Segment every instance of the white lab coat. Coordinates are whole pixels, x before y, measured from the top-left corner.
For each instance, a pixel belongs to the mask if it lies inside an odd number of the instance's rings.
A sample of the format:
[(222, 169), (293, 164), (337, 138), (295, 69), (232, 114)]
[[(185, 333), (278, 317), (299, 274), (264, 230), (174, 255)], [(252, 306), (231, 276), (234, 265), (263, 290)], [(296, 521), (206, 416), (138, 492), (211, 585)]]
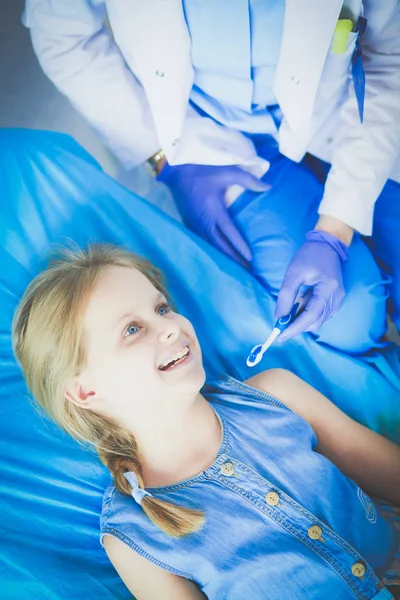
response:
[[(219, 165), (238, 164), (260, 176), (268, 167), (268, 163), (257, 156), (251, 142), (239, 132), (217, 124), (210, 119), (198, 116), (188, 103), (194, 77), (190, 54), (191, 42), (183, 13), (182, 0), (27, 0), (24, 18), (25, 25), (30, 28), (33, 46), (45, 73), (97, 130), (104, 141), (126, 167), (133, 167), (163, 148), (170, 164), (194, 163)], [(299, 162), (307, 151), (333, 163), (326, 187), (319, 213), (333, 216), (365, 234), (371, 234), (374, 204), (389, 176), (400, 182), (400, 0), (286, 0), (283, 34), (274, 87), (284, 118), (279, 134), (280, 152)], [(361, 13), (369, 20), (363, 39), (363, 61), (367, 82), (363, 126), (360, 122), (353, 86), (348, 77), (349, 58), (353, 52), (356, 36), (352, 32), (345, 54), (333, 55), (330, 49), (337, 20), (350, 14), (355, 22)], [(113, 35), (105, 24), (107, 14)]]

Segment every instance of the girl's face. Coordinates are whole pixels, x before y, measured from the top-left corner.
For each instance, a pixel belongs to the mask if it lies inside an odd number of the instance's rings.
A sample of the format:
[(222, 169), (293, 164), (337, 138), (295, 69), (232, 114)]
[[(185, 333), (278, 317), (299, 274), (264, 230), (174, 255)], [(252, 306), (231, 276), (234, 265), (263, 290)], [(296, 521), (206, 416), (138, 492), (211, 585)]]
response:
[(116, 418), (120, 421), (129, 416), (129, 420), (140, 425), (145, 421), (163, 418), (164, 414), (179, 413), (184, 407), (185, 400), (194, 401), (205, 380), (200, 348), (192, 325), (186, 318), (172, 311), (167, 301), (142, 273), (132, 268), (111, 267), (101, 276), (90, 297), (83, 316), (84, 342), (86, 365), (79, 377), (79, 386), (90, 401), (92, 409)]

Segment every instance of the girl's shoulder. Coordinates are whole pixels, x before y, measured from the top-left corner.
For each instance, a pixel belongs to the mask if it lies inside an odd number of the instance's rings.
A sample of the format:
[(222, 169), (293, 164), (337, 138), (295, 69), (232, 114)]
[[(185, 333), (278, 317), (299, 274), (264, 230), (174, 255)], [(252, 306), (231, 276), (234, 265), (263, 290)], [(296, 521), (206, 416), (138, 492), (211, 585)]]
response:
[[(102, 505), (100, 519), (100, 541), (103, 546), (103, 540), (105, 535), (112, 535), (121, 539), (131, 546), (135, 545), (135, 549), (140, 552), (141, 551), (134, 540), (139, 539), (143, 539), (148, 533), (148, 518), (139, 504), (130, 496), (123, 494), (117, 489), (113, 483), (110, 483), (103, 495)], [(132, 535), (134, 531), (137, 536)]]
[(272, 369), (269, 371), (265, 371), (243, 382), (229, 375), (223, 375), (218, 379), (207, 382), (202, 391), (202, 393), (211, 403), (240, 408), (248, 407), (250, 409), (267, 409), (273, 406), (287, 411), (291, 410), (277, 397), (268, 392), (268, 380), (273, 377), (275, 379), (280, 376), (276, 371), (282, 371), (282, 377), (285, 370), (277, 369)]
[(222, 421), (227, 431), (245, 437), (248, 429), (255, 435), (264, 436), (271, 423), (279, 420), (282, 436), (289, 427), (304, 428), (306, 432), (311, 428), (304, 411), (297, 406), (302, 398), (301, 394), (297, 398), (300, 379), (292, 373), (283, 369), (270, 369), (242, 382), (230, 376), (226, 375), (215, 381), (211, 381), (203, 388), (202, 393), (212, 406)]

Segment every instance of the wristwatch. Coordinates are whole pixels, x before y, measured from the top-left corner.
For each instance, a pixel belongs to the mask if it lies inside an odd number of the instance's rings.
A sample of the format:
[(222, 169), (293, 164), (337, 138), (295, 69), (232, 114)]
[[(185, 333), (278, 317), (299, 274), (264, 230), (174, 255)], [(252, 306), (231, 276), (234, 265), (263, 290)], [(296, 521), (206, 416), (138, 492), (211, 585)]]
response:
[(153, 175), (155, 176), (159, 174), (161, 169), (164, 164), (166, 156), (164, 151), (161, 148), (160, 150), (148, 159), (147, 161), (150, 166)]

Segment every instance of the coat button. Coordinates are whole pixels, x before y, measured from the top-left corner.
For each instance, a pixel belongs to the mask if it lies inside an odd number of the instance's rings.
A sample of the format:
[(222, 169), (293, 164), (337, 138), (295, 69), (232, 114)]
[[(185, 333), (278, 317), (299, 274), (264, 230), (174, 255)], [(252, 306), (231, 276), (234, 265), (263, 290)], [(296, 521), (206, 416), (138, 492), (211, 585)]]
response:
[(291, 83), (296, 84), (296, 85), (300, 83), (300, 79), (294, 75), (292, 75), (291, 79)]
[(272, 491), (272, 492), (267, 493), (265, 497), (266, 503), (271, 506), (277, 506), (279, 503), (279, 496), (277, 492)]
[(157, 77), (163, 78), (165, 75), (165, 73), (163, 71), (159, 70), (157, 70), (156, 73), (155, 73)]
[(180, 140), (178, 137), (176, 140), (175, 138), (172, 142), (172, 146), (174, 146), (174, 147), (178, 145), (180, 141)]
[(359, 578), (363, 578), (365, 574), (366, 570), (365, 566), (361, 562), (357, 562), (352, 565), (351, 570), (352, 574), (356, 577)]
[(308, 535), (311, 539), (316, 540), (320, 540), (322, 537), (322, 528), (317, 525), (313, 525), (315, 526), (311, 526), (308, 530)]
[(235, 476), (236, 476), (235, 470), (234, 469), (234, 465), (230, 462), (226, 462), (220, 467), (220, 471), (223, 475), (228, 477)]

